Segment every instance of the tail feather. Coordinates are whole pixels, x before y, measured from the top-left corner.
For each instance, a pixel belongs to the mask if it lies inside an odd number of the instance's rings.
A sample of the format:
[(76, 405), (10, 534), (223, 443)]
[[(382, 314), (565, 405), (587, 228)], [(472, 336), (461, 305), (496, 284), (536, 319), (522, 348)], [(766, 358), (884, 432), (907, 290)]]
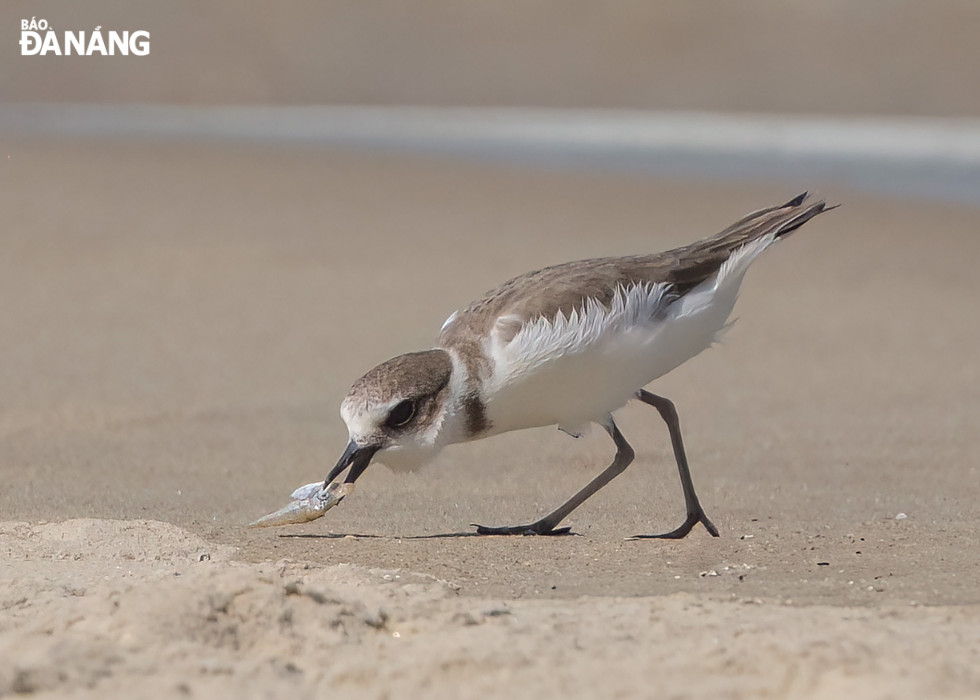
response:
[(823, 199), (805, 203), (810, 193), (804, 192), (782, 205), (765, 208), (749, 214), (716, 235), (689, 247), (728, 252), (749, 241), (773, 233), (778, 238), (785, 236), (799, 228), (808, 221), (823, 212), (836, 207), (828, 207)]
[[(827, 206), (824, 200), (817, 200), (804, 208), (793, 217), (782, 223), (775, 231), (775, 236), (777, 239), (786, 236), (795, 231), (802, 226), (808, 221), (821, 213), (837, 208), (840, 205)], [(809, 194), (805, 192), (790, 201), (782, 208), (794, 208), (799, 207), (803, 204)]]
[(749, 222), (772, 212), (784, 209), (794, 208), (800, 206), (809, 196), (809, 191), (805, 191), (784, 204), (772, 206), (754, 211), (746, 215), (731, 225), (726, 228), (714, 237), (720, 239), (740, 229)]
[(666, 281), (672, 282), (680, 293), (687, 291), (717, 272), (725, 262), (739, 249), (763, 238), (779, 239), (788, 235), (816, 216), (835, 207), (828, 207), (823, 199), (807, 203), (808, 193), (804, 192), (783, 205), (765, 208), (749, 214), (714, 236), (657, 256), (661, 260), (668, 261), (671, 267)]

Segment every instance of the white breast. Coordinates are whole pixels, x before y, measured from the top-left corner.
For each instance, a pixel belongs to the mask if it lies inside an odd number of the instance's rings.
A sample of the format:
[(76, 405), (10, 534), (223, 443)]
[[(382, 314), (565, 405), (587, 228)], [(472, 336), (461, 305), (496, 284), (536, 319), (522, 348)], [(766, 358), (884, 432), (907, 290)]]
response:
[[(617, 290), (609, 309), (590, 299), (583, 308), (551, 319), (540, 318), (525, 324), (509, 343), (503, 340), (511, 333), (492, 333), (485, 350), (494, 363), (494, 373), (484, 393), (493, 433), (556, 424), (574, 434), (590, 421), (600, 421), (630, 400), (638, 390), (709, 347), (725, 325), (735, 303), (740, 283), (749, 264), (773, 239), (767, 236), (738, 249), (714, 276), (672, 303), (665, 295), (668, 286), (660, 284), (634, 285)], [(502, 319), (504, 327), (514, 321)]]

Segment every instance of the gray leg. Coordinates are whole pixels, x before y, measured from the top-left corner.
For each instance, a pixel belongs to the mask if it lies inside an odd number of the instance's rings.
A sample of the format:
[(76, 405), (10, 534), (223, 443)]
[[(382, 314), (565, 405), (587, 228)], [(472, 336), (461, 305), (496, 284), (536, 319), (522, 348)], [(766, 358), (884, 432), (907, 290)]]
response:
[(685, 537), (698, 522), (702, 523), (712, 536), (719, 537), (718, 531), (705, 514), (696, 494), (683, 445), (678, 416), (673, 403), (668, 399), (651, 393), (641, 389), (636, 395), (640, 400), (656, 408), (667, 425), (680, 477), (687, 510), (687, 518), (681, 526), (667, 533), (656, 535), (639, 535), (635, 538), (652, 538), (679, 539)]
[(554, 528), (575, 509), (615, 477), (624, 471), (634, 458), (634, 452), (610, 416), (606, 429), (616, 445), (617, 451), (612, 463), (586, 486), (565, 503), (553, 512), (541, 519), (528, 525), (504, 527), (487, 527), (476, 525), (478, 534), (491, 535), (548, 535), (567, 534), (571, 528)]

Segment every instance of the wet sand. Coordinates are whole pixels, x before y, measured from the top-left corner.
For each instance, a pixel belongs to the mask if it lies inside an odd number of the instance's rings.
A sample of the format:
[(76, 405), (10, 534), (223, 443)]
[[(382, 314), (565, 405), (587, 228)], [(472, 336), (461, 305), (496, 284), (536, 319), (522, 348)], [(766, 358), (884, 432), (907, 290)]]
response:
[[(980, 403), (980, 337), (976, 317), (979, 210), (854, 193), (829, 182), (710, 184), (311, 149), (103, 142), (4, 142), (0, 278), (0, 547), (5, 559), (0, 586), (0, 692), (35, 690), (42, 696), (127, 697), (137, 681), (149, 695), (387, 696), (484, 697), (526, 693), (582, 696), (881, 697), (966, 696), (980, 692), (980, 571), (977, 407)], [(750, 210), (786, 199), (809, 187), (841, 205), (766, 254), (750, 271), (725, 342), (652, 385), (677, 403), (700, 498), (723, 535), (715, 540), (699, 529), (682, 542), (625, 542), (626, 535), (672, 529), (684, 512), (665, 428), (649, 407), (628, 406), (619, 421), (638, 453), (637, 463), (567, 519), (576, 536), (553, 538), (474, 538), (469, 523), (510, 524), (546, 513), (602, 469), (613, 451), (599, 430), (577, 441), (548, 428), (451, 448), (419, 474), (397, 474), (373, 465), (341, 506), (310, 525), (255, 532), (243, 524), (284, 504), (292, 488), (324, 476), (347, 439), (337, 408), (352, 379), (393, 354), (428, 347), (447, 314), (513, 274), (568, 259), (661, 250), (715, 232)]]

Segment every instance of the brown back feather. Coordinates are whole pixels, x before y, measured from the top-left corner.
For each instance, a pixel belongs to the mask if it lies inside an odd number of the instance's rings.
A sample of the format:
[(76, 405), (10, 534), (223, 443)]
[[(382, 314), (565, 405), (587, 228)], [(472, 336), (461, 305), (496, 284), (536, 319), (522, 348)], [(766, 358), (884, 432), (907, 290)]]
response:
[(514, 335), (524, 323), (543, 316), (549, 318), (581, 308), (586, 298), (591, 297), (608, 307), (618, 287), (641, 283), (666, 283), (671, 285), (671, 293), (680, 296), (715, 274), (736, 249), (773, 231), (778, 239), (787, 235), (828, 208), (822, 199), (805, 205), (806, 192), (785, 204), (760, 210), (749, 214), (716, 235), (683, 247), (648, 255), (589, 259), (551, 266), (515, 277), (492, 290), (458, 314), (457, 318), (443, 330), (438, 339), (438, 347), (458, 347), (477, 344), (490, 333), (498, 317), (515, 316)]

